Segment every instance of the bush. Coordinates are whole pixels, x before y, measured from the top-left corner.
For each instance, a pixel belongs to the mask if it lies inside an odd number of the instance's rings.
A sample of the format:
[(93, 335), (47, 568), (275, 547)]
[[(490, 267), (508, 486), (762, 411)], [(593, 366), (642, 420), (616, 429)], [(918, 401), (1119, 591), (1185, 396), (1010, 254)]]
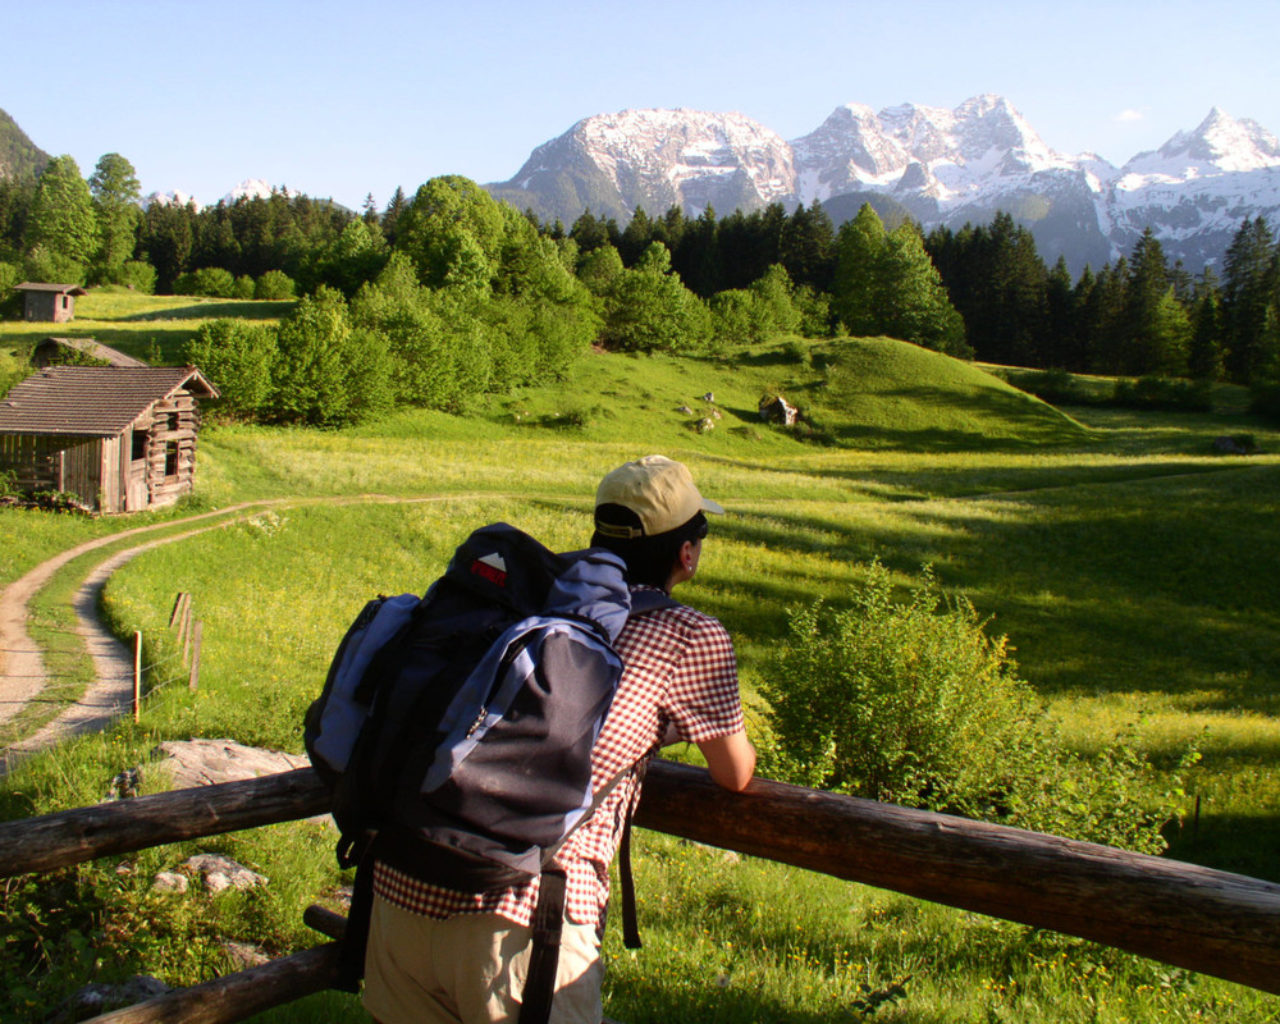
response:
[(174, 285), (175, 294), (228, 298), (234, 295), (235, 280), (230, 271), (217, 267), (205, 267), (179, 276)]
[(877, 562), (870, 565), (866, 582), (853, 590), (848, 610), (831, 610), (821, 602), (789, 612), (789, 637), (774, 650), (762, 689), (771, 706), (772, 737), (761, 746), (767, 772), (804, 785), (921, 808), (985, 819), (1153, 852), (1164, 849), (1160, 827), (1171, 817), (1167, 802), (1149, 791), (1147, 762), (1122, 744), (1108, 748), (1096, 765), (1060, 750), (1029, 685), (1018, 676), (1004, 636), (991, 636), (968, 600), (945, 597), (927, 566), (905, 600), (895, 602), (890, 572)]
[(236, 319), (220, 319), (202, 325), (187, 348), (185, 357), (188, 363), (198, 366), (220, 391), (216, 408), (223, 414), (233, 418), (252, 418), (260, 412), (267, 401), (273, 385), (273, 370), (277, 355), (276, 333), (272, 328)]
[(157, 274), (155, 268), (145, 261), (131, 260), (123, 264), (120, 271), (120, 283), (140, 294), (153, 294), (156, 286)]
[(261, 300), (281, 301), (295, 298), (295, 285), (293, 280), (284, 272), (277, 270), (269, 270), (260, 276), (255, 285), (254, 298)]
[(1061, 369), (1051, 369), (1045, 371), (1029, 374), (1016, 381), (1016, 386), (1051, 404), (1066, 404), (1071, 405), (1098, 404), (1098, 399), (1080, 384), (1072, 373)]
[(235, 278), (232, 290), (232, 297), (241, 300), (252, 300), (255, 296), (255, 283), (252, 276), (246, 274)]
[(1212, 410), (1211, 382), (1207, 381), (1166, 378), (1150, 376), (1134, 380), (1117, 380), (1111, 404), (1121, 407), (1170, 411), (1188, 411), (1207, 412)]

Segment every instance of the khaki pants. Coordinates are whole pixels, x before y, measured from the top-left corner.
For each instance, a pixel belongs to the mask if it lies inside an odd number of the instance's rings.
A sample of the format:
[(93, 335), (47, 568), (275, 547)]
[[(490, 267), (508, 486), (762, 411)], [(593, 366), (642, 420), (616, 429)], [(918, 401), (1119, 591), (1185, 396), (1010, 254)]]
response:
[[(442, 920), (411, 913), (375, 896), (366, 959), (364, 1005), (381, 1024), (492, 1024), (517, 1022), (531, 947), (531, 931), (494, 914), (463, 914)], [(550, 1024), (599, 1024), (602, 1018), (601, 987), (604, 973), (595, 926), (576, 925), (566, 920), (562, 937)]]

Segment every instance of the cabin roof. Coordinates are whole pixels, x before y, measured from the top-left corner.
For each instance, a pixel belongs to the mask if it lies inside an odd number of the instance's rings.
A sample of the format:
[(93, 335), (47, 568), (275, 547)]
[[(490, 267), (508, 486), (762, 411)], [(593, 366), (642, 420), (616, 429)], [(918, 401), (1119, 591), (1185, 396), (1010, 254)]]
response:
[(104, 367), (56, 366), (44, 369), (16, 385), (0, 401), (0, 434), (51, 434), (81, 436), (112, 437), (120, 434), (151, 406), (185, 388), (202, 397), (218, 397), (218, 392), (196, 367)]
[(48, 337), (35, 346), (33, 353), (33, 360), (45, 353), (50, 353), (62, 348), (75, 350), (118, 367), (144, 367), (148, 365), (145, 361), (135, 358), (90, 338)]
[(61, 294), (65, 293), (75, 296), (83, 296), (89, 294), (82, 287), (73, 283), (54, 283), (24, 282), (14, 286), (15, 290), (21, 291), (50, 292)]

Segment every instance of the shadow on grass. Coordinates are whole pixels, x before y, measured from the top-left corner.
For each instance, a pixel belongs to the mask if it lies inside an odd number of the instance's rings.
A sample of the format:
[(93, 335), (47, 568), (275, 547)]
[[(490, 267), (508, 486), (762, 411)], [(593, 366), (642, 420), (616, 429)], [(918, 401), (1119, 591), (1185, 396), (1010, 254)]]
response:
[(1199, 823), (1193, 819), (1165, 833), (1170, 846), (1166, 856), (1173, 859), (1280, 884), (1280, 863), (1274, 853), (1280, 846), (1280, 816), (1220, 815), (1202, 811)]
[[(1280, 467), (1263, 465), (1207, 475), (1201, 463), (1178, 475), (1045, 490), (1055, 478), (1078, 483), (1079, 468), (1036, 472), (1041, 489), (971, 505), (937, 500), (852, 502), (825, 515), (738, 515), (715, 524), (715, 533), (742, 544), (784, 554), (817, 555), (852, 567), (878, 557), (889, 569), (915, 578), (922, 563), (933, 563), (945, 588), (967, 594), (982, 615), (997, 615), (991, 630), (1009, 634), (1030, 679), (1043, 694), (1128, 692), (1200, 695), (1200, 710), (1275, 713), (1280, 665), (1280, 595), (1261, 555), (1272, 543), (1275, 507), (1280, 507)], [(784, 606), (834, 587), (800, 575), (814, 572), (812, 561), (797, 564), (795, 582), (773, 571), (758, 578), (732, 576), (732, 593), (714, 599), (729, 628), (776, 637)], [(1128, 473), (1151, 473), (1156, 467), (1129, 468)]]
[(293, 300), (281, 301), (194, 300), (189, 305), (136, 314), (119, 318), (118, 322), (131, 323), (141, 323), (170, 320), (235, 318), (251, 320), (273, 320), (287, 315), (297, 305)]

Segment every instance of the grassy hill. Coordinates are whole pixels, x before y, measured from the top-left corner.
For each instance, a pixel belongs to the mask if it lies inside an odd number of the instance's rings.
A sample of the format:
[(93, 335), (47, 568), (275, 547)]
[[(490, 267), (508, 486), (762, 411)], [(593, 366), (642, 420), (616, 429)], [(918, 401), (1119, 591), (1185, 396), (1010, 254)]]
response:
[[(352, 431), (356, 436), (427, 436), (544, 437), (551, 433), (566, 439), (607, 443), (620, 441), (728, 454), (800, 452), (836, 448), (915, 451), (978, 450), (1087, 443), (1092, 433), (1072, 418), (976, 366), (901, 341), (880, 338), (814, 342), (799, 339), (740, 351), (728, 358), (712, 359), (592, 352), (581, 356), (562, 383), (476, 399), (461, 417), (410, 410)], [(792, 429), (766, 424), (758, 415), (761, 397), (781, 395), (801, 409), (802, 421)]]
[[(148, 664), (174, 664), (165, 627), (177, 590), (191, 593), (205, 632), (199, 693), (155, 670), (141, 721), (67, 747), (0, 783), (0, 819), (96, 802), (116, 771), (143, 763), (160, 740), (201, 734), (299, 750), (299, 724), (342, 628), (369, 593), (423, 589), (470, 527), (504, 518), (563, 548), (583, 543), (598, 476), (627, 458), (658, 450), (689, 462), (703, 490), (731, 513), (714, 522), (698, 577), (681, 596), (722, 619), (734, 636), (756, 737), (768, 727), (757, 693), (791, 608), (820, 598), (841, 606), (876, 558), (905, 583), (929, 562), (949, 592), (967, 597), (1016, 648), (1020, 673), (1036, 688), (1069, 748), (1086, 758), (1118, 733), (1152, 761), (1153, 787), (1173, 786), (1178, 761), (1192, 745), (1204, 759), (1181, 783), (1185, 818), (1169, 832), (1176, 857), (1274, 880), (1280, 831), (1280, 595), (1268, 575), (1280, 481), (1280, 432), (1241, 415), (1175, 414), (1082, 408), (1066, 415), (977, 367), (886, 338), (771, 344), (716, 361), (585, 353), (562, 384), (480, 399), (458, 414), (413, 410), (345, 431), (208, 424), (201, 434), (196, 496), (175, 512), (89, 521), (0, 509), (0, 585), (76, 539), (251, 498), (283, 501), (249, 520), (142, 553), (112, 577), (103, 604), (121, 633), (148, 636)], [(626, 1021), (852, 1020), (927, 1021), (1201, 1020), (1227, 1024), (1275, 1019), (1275, 998), (1077, 941), (749, 859), (738, 861), (646, 833), (637, 864), (647, 949), (637, 957), (607, 939), (609, 1016)], [(301, 823), (140, 854), (120, 873), (112, 859), (7, 897), (8, 920), (26, 922), (5, 955), (33, 999), (47, 999), (108, 971), (77, 952), (91, 933), (118, 936), (118, 972), (147, 971), (183, 985), (229, 968), (223, 936), (282, 952), (315, 942), (300, 922), (301, 907), (338, 883), (329, 834)], [(166, 897), (150, 892), (148, 881), (198, 848), (230, 853), (274, 880), (267, 894)], [(140, 334), (193, 309), (191, 300), (137, 300), (98, 323)], [(48, 645), (72, 629), (66, 600), (80, 564), (37, 602), (32, 634)], [(365, 1019), (349, 997), (330, 994), (268, 1016), (274, 1022)], [(808, 423), (790, 430), (760, 423), (755, 409), (762, 394), (782, 394), (804, 410)], [(1214, 457), (1212, 437), (1249, 430), (1259, 440), (1260, 456)]]

